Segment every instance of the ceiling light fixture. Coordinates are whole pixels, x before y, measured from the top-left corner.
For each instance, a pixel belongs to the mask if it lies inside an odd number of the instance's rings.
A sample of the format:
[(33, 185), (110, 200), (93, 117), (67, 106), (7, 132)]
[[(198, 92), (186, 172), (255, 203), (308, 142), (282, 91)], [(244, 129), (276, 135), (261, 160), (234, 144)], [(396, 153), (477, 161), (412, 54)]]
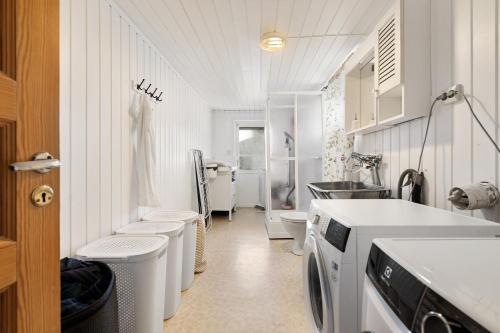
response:
[(263, 50), (271, 52), (276, 52), (281, 50), (285, 47), (286, 43), (286, 38), (284, 37), (280, 34), (276, 32), (268, 32), (270, 33), (266, 33), (261, 37), (260, 46)]

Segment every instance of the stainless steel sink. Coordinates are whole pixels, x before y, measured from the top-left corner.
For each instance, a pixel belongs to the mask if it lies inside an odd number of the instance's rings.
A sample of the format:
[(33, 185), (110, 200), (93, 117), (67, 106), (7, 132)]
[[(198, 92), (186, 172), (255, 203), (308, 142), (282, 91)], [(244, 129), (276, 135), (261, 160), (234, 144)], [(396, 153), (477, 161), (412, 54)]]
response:
[(316, 199), (384, 199), (390, 197), (390, 190), (378, 185), (367, 184), (362, 182), (344, 181), (338, 181), (334, 182), (319, 182), (307, 184), (308, 188)]

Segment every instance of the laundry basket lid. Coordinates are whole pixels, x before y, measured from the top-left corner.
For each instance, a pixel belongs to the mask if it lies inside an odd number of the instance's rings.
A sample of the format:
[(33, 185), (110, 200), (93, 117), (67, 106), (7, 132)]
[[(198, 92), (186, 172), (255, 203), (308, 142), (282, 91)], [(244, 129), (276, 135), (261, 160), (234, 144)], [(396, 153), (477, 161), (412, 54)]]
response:
[(138, 222), (129, 224), (121, 228), (116, 231), (117, 234), (136, 234), (159, 235), (164, 235), (170, 237), (176, 237), (183, 231), (184, 227), (184, 223), (181, 221), (157, 222), (155, 221), (146, 221), (144, 222)]
[(280, 213), (280, 218), (284, 220), (287, 220), (293, 222), (306, 222), (307, 220), (307, 213), (305, 212), (289, 212), (281, 214)]
[(144, 221), (183, 221), (187, 223), (197, 221), (199, 218), (199, 214), (193, 211), (186, 211), (164, 210), (159, 210), (147, 214), (141, 219)]
[(167, 246), (169, 241), (168, 237), (161, 235), (115, 235), (102, 238), (92, 242), (77, 250), (76, 255), (83, 260), (101, 260), (103, 261), (117, 259), (121, 261), (141, 261), (159, 255)]

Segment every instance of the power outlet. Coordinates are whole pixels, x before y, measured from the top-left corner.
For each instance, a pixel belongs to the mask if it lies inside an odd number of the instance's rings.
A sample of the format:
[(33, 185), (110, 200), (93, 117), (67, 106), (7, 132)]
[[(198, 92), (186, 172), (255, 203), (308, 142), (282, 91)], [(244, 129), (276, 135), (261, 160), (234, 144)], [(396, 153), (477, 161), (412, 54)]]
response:
[(463, 97), (464, 89), (462, 84), (457, 84), (450, 87), (445, 91), (448, 97), (445, 101), (444, 99), (444, 104), (450, 104), (462, 101)]

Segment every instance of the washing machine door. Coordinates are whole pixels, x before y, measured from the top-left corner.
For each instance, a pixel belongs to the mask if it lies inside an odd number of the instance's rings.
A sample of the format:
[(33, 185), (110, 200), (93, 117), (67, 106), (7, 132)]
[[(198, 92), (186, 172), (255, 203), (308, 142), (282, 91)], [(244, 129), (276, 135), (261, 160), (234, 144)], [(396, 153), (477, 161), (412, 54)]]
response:
[(304, 253), (303, 262), (305, 306), (308, 319), (313, 329), (313, 332), (322, 333), (333, 333), (334, 329), (333, 322), (333, 311), (331, 295), (323, 256), (321, 252), (317, 236), (313, 233), (309, 233), (304, 244)]

